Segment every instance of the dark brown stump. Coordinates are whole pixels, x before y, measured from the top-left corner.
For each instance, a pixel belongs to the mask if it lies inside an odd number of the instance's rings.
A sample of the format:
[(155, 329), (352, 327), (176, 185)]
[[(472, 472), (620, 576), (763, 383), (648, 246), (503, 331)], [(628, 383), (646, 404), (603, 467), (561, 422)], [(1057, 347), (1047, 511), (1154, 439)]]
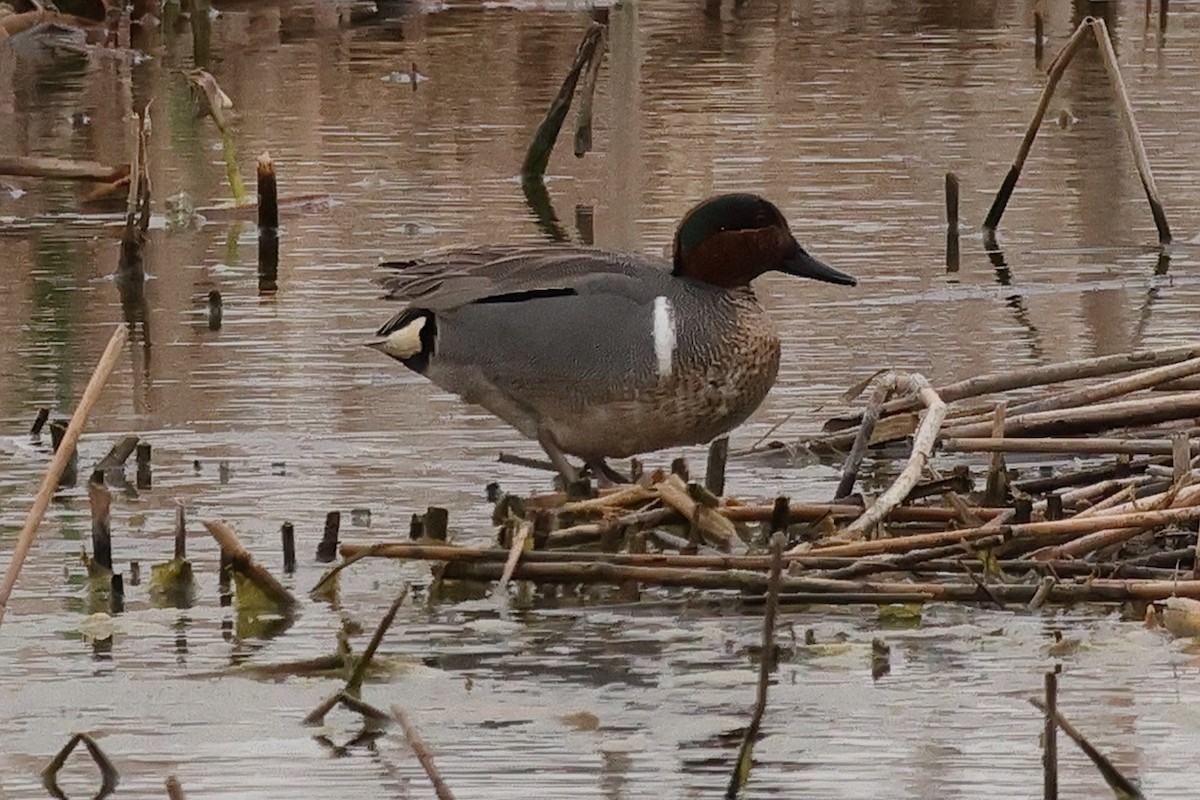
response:
[(30, 432), (30, 436), (40, 436), (42, 430), (49, 418), (51, 411), (47, 408), (40, 408), (34, 422), (31, 427)]
[(331, 562), (336, 558), (341, 519), (340, 511), (329, 511), (325, 523), (323, 537), (317, 548), (316, 558), (318, 562), (325, 563)]
[(725, 489), (726, 466), (729, 448), (729, 436), (720, 436), (709, 445), (705, 477), (705, 488), (714, 495), (718, 497), (723, 496)]
[(448, 509), (440, 507), (428, 507), (424, 517), (424, 534), (427, 538), (446, 542), (448, 534)]
[(682, 457), (678, 457), (672, 460), (670, 468), (671, 473), (678, 476), (686, 483), (689, 481), (689, 469), (686, 459)]
[(1045, 673), (1045, 721), (1043, 737), (1044, 800), (1058, 800), (1057, 750), (1057, 673), (1052, 670)]
[[(74, 486), (78, 479), (78, 454), (77, 450), (71, 453), (59, 481), (59, 486)], [(53, 452), (57, 452), (61, 444), (69, 422), (65, 420), (55, 420), (50, 423)]]
[(296, 567), (295, 542), (294, 525), (290, 522), (284, 522), (281, 528), (281, 532), (283, 555), (283, 567), (285, 574), (293, 574)]
[(1049, 520), (1060, 520), (1064, 518), (1062, 496), (1058, 493), (1053, 493), (1046, 496), (1047, 505), (1046, 512), (1046, 518)]
[(221, 329), (223, 322), (223, 299), (219, 290), (213, 289), (208, 294), (206, 308), (208, 329), (211, 331), (217, 331)]
[(89, 482), (88, 487), (89, 502), (91, 513), (91, 522), (93, 561), (97, 566), (111, 572), (112, 568), (111, 530), (110, 519), (111, 493), (102, 485)]
[(136, 488), (140, 490), (147, 490), (151, 488), (152, 484), (151, 455), (151, 445), (147, 442), (139, 442), (136, 447)]
[(774, 501), (770, 524), (770, 533), (787, 532), (790, 509), (789, 510), (790, 503), (789, 498), (785, 496), (779, 496)]
[(959, 180), (955, 173), (947, 172), (945, 176), (945, 196), (947, 221), (946, 240), (946, 268), (949, 273), (958, 272), (960, 265), (959, 210)]
[(174, 541), (174, 559), (180, 561), (186, 559), (186, 512), (185, 507), (182, 502), (178, 502), (176, 506)]
[(258, 287), (260, 295), (276, 293), (278, 286), (277, 282), (279, 255), (279, 223), (276, 174), (274, 165), (269, 153), (264, 152), (259, 158), (257, 164), (259, 249), (258, 254)]
[(110, 607), (112, 615), (124, 612), (125, 601), (123, 575), (114, 573), (111, 577), (110, 592)]
[(1034, 11), (1035, 56), (1035, 64), (1040, 67), (1043, 59), (1044, 49), (1044, 20), (1040, 8)]

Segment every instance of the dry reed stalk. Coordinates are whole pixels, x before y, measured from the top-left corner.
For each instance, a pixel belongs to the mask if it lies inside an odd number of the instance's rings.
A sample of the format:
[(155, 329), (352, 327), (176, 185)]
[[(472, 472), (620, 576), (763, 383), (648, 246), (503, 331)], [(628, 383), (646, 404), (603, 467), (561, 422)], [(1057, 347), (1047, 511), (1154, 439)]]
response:
[[(1052, 364), (981, 375), (936, 387), (935, 391), (947, 403), (993, 394), (1060, 383), (1131, 372), (1179, 362), (1200, 357), (1200, 341), (1184, 346), (1081, 359)], [(856, 412), (846, 417), (833, 420), (831, 424), (844, 424), (850, 427), (819, 437), (814, 437), (812, 441), (831, 447), (842, 448), (849, 447), (855, 436), (854, 427), (862, 420), (862, 412)], [(919, 398), (905, 397), (889, 401), (881, 408), (881, 414), (888, 415), (914, 410), (920, 406)]]
[(1089, 24), (1095, 36), (1111, 86), (1117, 98), (1121, 115), (1121, 121), (1134, 154), (1136, 167), (1149, 203), (1157, 230), (1160, 245), (1168, 245), (1172, 238), (1142, 139), (1136, 121), (1106, 24), (1103, 19), (1088, 16), (1082, 24)]
[[(1103, 548), (1122, 543), (1151, 529), (1152, 525), (1130, 528), (1116, 528), (1099, 530), (1064, 544), (1046, 548), (1033, 554), (1034, 558), (1079, 558)], [(1200, 486), (1189, 487), (1177, 483), (1168, 492), (1146, 499), (1132, 501), (1154, 508), (1164, 507), (1175, 510), (1200, 508)], [(1110, 518), (1111, 514), (1100, 513), (1091, 518), (1102, 520)]]
[[(1200, 507), (1184, 508), (1100, 516), (1082, 519), (1074, 518), (1063, 520), (1004, 525), (994, 528), (987, 527), (923, 534), (815, 548), (805, 551), (808, 555), (833, 556), (861, 556), (903, 552), (919, 548), (930, 547), (966, 542), (999, 533), (1009, 538), (1018, 536), (1049, 537), (1065, 534), (1077, 534), (1082, 535), (1109, 528), (1135, 528), (1143, 526), (1158, 526), (1200, 520)], [(794, 548), (789, 554), (798, 554)]]
[(292, 609), (298, 604), (294, 596), (263, 567), (255, 562), (252, 555), (244, 547), (231, 527), (225, 523), (217, 520), (205, 520), (203, 524), (217, 542), (228, 561), (231, 568), (251, 581), (270, 599), (284, 609)]
[(912, 446), (912, 451), (906, 465), (892, 485), (859, 517), (843, 530), (847, 535), (862, 536), (884, 519), (891, 510), (902, 502), (916, 484), (929, 460), (946, 412), (946, 405), (923, 376), (913, 373), (905, 376), (892, 374), (882, 380), (891, 382), (897, 390), (903, 387), (906, 391), (919, 395), (926, 408)]
[(505, 597), (508, 583), (525, 549), (526, 543), (533, 531), (533, 522), (525, 521), (520, 524), (512, 538), (512, 543), (507, 555), (502, 575), (495, 588), (494, 597)]
[(655, 486), (664, 504), (674, 509), (694, 524), (701, 537), (709, 543), (725, 551), (737, 550), (744, 551), (745, 547), (738, 536), (734, 524), (715, 509), (695, 501), (689, 493), (686, 484), (678, 475), (671, 474)]
[(1088, 29), (1086, 19), (1077, 28), (1049, 67), (1047, 80), (1034, 114), (1027, 128), (1012, 165), (997, 194), (983, 224), (984, 231), (994, 233), (1019, 178), (1021, 171), (1031, 149), (1055, 90), (1067, 66), (1082, 43)]
[[(1170, 455), (1174, 449), (1170, 441), (1159, 439), (1079, 438), (1057, 438), (1051, 437), (1029, 438), (1008, 438), (950, 437), (941, 440), (939, 449), (945, 452), (1035, 453), (1054, 453), (1088, 455), (1129, 454)], [(1191, 444), (1192, 454), (1200, 454), (1200, 440)]]
[(60, 446), (51, 461), (20, 532), (0, 588), (0, 624), (3, 620), (9, 599), (25, 559), (31, 547), (39, 525), (52, 499), (63, 471), (74, 452), (86, 421), (116, 363), (127, 336), (125, 326), (119, 326), (113, 333), (94, 370), (67, 427)]
[[(582, 551), (559, 552), (541, 550), (525, 553), (519, 563), (560, 564), (599, 563), (647, 567), (670, 567), (692, 569), (767, 571), (770, 567), (770, 556), (739, 556), (715, 554), (688, 555), (661, 553), (613, 553)], [(449, 545), (431, 545), (411, 543), (376, 543), (369, 545), (344, 544), (340, 551), (345, 559), (344, 566), (364, 557), (501, 564), (509, 558), (509, 551), (502, 548), (474, 548)], [(788, 564), (813, 569), (833, 569), (851, 565), (856, 560), (845, 558), (830, 558), (806, 555), (784, 558)]]
[(129, 176), (128, 165), (111, 165), (90, 161), (80, 161), (49, 157), (0, 156), (0, 174), (22, 176), (81, 180), (108, 183), (113, 183)]
[[(1185, 378), (1200, 373), (1200, 358), (1193, 358), (1185, 361), (1136, 372), (1129, 376), (1074, 390), (1056, 393), (1049, 396), (1016, 404), (1008, 410), (1013, 415), (1086, 406), (1144, 390), (1151, 390), (1168, 382)], [(971, 420), (956, 420), (954, 425), (963, 424)]]
[[(1172, 395), (1097, 404), (1069, 409), (1022, 414), (1011, 417), (1005, 423), (1005, 436), (1030, 436), (1034, 435), (1061, 436), (1092, 433), (1115, 428), (1127, 428), (1179, 420), (1190, 420), (1200, 415), (1200, 392), (1185, 392)], [(988, 436), (991, 432), (990, 422), (946, 425), (945, 434), (951, 437), (967, 437)]]
[(862, 462), (865, 456), (880, 416), (881, 408), (892, 393), (896, 385), (895, 381), (881, 380), (869, 397), (853, 444), (844, 464), (840, 480), (833, 499), (835, 503), (851, 494)]
[(404, 733), (407, 742), (417, 756), (419, 762), (429, 778), (434, 788), (438, 800), (454, 800), (454, 796), (442, 777), (434, 762), (432, 754), (428, 749), (415, 726), (410, 722), (403, 709), (397, 705), (392, 705), (390, 709), (393, 717), (400, 725)]

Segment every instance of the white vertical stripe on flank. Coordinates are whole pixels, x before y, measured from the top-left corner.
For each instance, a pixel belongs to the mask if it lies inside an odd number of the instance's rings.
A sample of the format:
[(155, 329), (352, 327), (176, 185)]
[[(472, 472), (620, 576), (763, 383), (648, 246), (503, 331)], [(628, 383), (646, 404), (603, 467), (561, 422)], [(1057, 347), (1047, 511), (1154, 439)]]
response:
[(660, 377), (667, 377), (671, 375), (673, 366), (673, 357), (676, 346), (676, 338), (674, 310), (670, 300), (664, 296), (657, 296), (654, 301), (653, 326), (654, 347), (657, 363), (658, 372)]

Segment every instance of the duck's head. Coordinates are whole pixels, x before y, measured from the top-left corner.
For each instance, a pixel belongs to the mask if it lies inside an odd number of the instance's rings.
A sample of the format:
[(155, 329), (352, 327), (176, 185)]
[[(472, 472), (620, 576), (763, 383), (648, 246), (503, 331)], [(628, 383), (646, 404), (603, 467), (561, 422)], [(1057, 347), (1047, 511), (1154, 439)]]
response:
[(693, 207), (682, 219), (675, 235), (673, 251), (673, 274), (702, 281), (721, 288), (732, 288), (745, 285), (763, 273), (773, 270), (842, 285), (856, 285), (856, 279), (823, 263), (806, 252), (792, 235), (783, 214), (772, 203), (754, 194), (735, 193), (714, 196)]

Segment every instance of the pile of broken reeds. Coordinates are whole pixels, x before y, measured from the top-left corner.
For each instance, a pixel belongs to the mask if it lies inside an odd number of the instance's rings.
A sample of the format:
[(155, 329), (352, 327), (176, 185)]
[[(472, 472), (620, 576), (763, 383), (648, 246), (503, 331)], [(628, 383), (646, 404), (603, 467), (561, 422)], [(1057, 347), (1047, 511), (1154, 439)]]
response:
[[(1200, 523), (1200, 484), (1193, 459), (1200, 449), (1200, 344), (1089, 359), (982, 376), (935, 388), (919, 375), (878, 375), (863, 407), (829, 422), (824, 433), (801, 445), (846, 460), (836, 498), (827, 503), (752, 503), (719, 496), (723, 465), (710, 458), (710, 488), (687, 480), (685, 466), (642, 477), (639, 482), (578, 498), (555, 494), (523, 499), (502, 495), (496, 507), (499, 547), (458, 547), (430, 537), (414, 519), (413, 542), (342, 546), (348, 561), (370, 556), (435, 561), (438, 580), (525, 581), (547, 584), (610, 584), (626, 590), (649, 586), (738, 591), (758, 598), (766, 592), (770, 562), (766, 544), (774, 531), (785, 531), (789, 541), (781, 590), (784, 602), (876, 604), (943, 600), (1003, 605), (1078, 602), (1160, 601), (1175, 596), (1200, 598), (1195, 569), (1196, 526)], [(899, 450), (897, 478), (875, 497), (851, 495), (861, 463), (870, 455), (881, 473)], [(987, 479), (976, 489), (970, 459), (987, 452)], [(1010, 471), (1004, 456), (1018, 452), (1040, 461)]]

